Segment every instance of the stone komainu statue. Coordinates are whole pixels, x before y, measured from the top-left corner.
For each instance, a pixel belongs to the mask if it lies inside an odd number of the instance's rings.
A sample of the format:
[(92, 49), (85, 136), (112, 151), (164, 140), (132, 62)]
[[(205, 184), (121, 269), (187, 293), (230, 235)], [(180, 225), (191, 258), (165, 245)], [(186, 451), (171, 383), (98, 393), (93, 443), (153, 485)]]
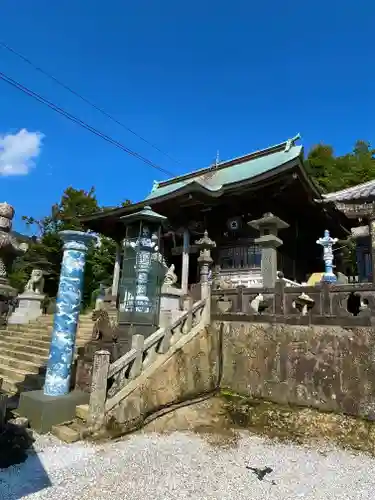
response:
[(44, 278), (43, 271), (38, 269), (34, 269), (31, 274), (30, 278), (25, 287), (25, 292), (31, 292), (39, 294), (43, 294), (44, 284)]
[(117, 330), (118, 326), (117, 322), (110, 319), (109, 315), (107, 310), (103, 309), (95, 309), (92, 314), (92, 320), (94, 323), (92, 335), (92, 340), (97, 341), (117, 341)]

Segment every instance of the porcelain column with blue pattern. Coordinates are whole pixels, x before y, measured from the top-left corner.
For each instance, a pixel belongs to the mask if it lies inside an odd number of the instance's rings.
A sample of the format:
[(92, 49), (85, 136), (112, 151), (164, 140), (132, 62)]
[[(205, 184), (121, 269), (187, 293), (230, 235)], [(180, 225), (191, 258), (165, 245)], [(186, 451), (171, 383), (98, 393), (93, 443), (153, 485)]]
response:
[(333, 283), (337, 281), (336, 275), (333, 272), (333, 245), (337, 243), (338, 239), (336, 238), (332, 238), (329, 231), (325, 230), (323, 238), (320, 238), (315, 242), (323, 247), (323, 258), (325, 265), (325, 272), (323, 276), (322, 280), (329, 283)]
[(51, 343), (44, 388), (44, 395), (51, 396), (67, 395), (70, 391), (70, 382), (77, 327), (81, 305), (85, 262), (89, 242), (96, 238), (92, 235), (78, 231), (67, 230), (58, 233), (64, 243), (61, 271)]

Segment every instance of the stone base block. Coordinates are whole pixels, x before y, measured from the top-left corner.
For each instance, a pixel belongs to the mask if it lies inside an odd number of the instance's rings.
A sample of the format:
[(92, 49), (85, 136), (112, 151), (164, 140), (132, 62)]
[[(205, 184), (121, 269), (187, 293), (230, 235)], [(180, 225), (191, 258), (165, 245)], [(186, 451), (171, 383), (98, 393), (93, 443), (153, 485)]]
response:
[(183, 302), (183, 296), (184, 294), (182, 290), (171, 286), (163, 285), (161, 292), (160, 304), (159, 323), (159, 327), (167, 327), (169, 326), (180, 317), (183, 312), (182, 310)]
[(42, 303), (44, 299), (45, 295), (38, 294), (31, 292), (26, 292), (18, 296), (19, 304), (15, 311), (11, 315), (8, 320), (8, 324), (26, 324), (30, 322), (35, 320), (42, 315)]
[(59, 424), (73, 420), (75, 417), (76, 406), (89, 403), (89, 394), (76, 390), (67, 395), (57, 396), (46, 396), (42, 390), (21, 393), (17, 412), (20, 416), (25, 417), (29, 420), (30, 427), (41, 434), (51, 431), (52, 427)]

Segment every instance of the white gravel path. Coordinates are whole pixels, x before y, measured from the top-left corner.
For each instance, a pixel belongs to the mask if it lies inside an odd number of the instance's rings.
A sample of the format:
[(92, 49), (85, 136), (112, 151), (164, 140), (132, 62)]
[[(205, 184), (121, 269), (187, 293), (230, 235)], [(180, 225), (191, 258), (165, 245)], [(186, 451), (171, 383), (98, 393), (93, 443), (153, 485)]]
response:
[[(303, 499), (308, 500), (358, 500), (375, 499), (375, 460), (364, 454), (356, 454), (332, 448), (323, 452), (317, 448), (280, 443), (260, 438), (244, 432), (238, 442), (232, 447), (211, 446), (206, 439), (195, 434), (175, 432), (169, 435), (137, 434), (121, 441), (98, 445), (84, 444), (64, 445), (50, 437), (39, 437), (35, 446), (36, 453), (23, 464), (6, 470), (0, 470), (0, 500), (16, 500), (20, 498), (58, 500), (99, 500), (170, 500), (174, 499), (241, 500)], [(259, 467), (270, 466), (274, 471), (261, 482), (245, 465)]]

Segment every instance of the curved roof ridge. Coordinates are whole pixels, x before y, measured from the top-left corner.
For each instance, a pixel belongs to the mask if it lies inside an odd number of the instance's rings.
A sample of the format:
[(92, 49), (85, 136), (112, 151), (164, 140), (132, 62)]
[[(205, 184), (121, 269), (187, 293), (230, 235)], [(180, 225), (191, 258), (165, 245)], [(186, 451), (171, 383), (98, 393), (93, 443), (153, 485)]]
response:
[(182, 181), (188, 180), (189, 178), (203, 175), (212, 171), (216, 171), (225, 168), (241, 163), (249, 161), (282, 151), (288, 152), (295, 147), (301, 148), (301, 146), (296, 146), (295, 143), (300, 138), (299, 133), (296, 137), (287, 140), (275, 145), (243, 155), (205, 167), (162, 181), (156, 182), (159, 188)]
[(337, 191), (328, 193), (322, 195), (324, 201), (342, 201), (346, 200), (370, 197), (375, 197), (375, 179), (369, 181)]

